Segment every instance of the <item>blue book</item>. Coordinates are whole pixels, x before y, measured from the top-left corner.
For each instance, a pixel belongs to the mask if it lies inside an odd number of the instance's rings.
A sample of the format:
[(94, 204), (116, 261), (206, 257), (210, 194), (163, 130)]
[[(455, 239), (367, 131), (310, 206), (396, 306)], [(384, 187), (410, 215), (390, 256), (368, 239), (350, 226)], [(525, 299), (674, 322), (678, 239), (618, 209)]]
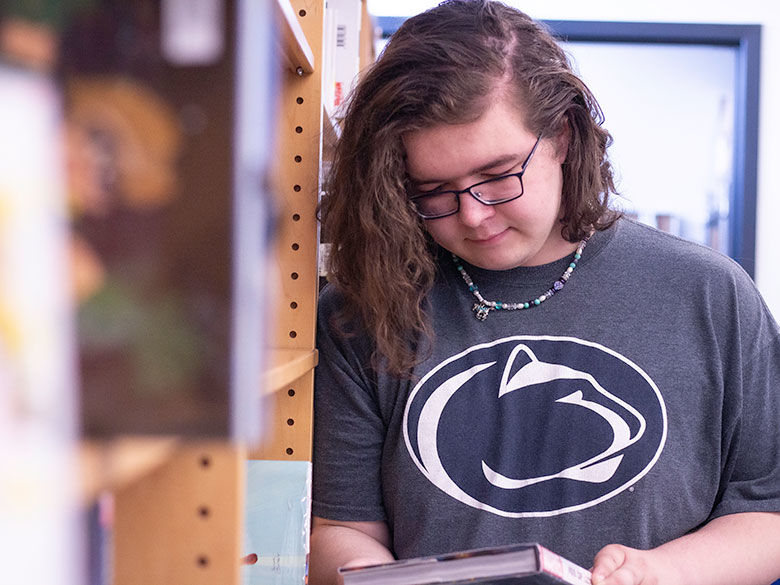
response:
[(307, 581), (310, 523), (311, 461), (248, 460), (247, 465), (247, 482), (245, 514), (244, 554), (245, 564), (242, 570), (242, 585), (305, 585)]

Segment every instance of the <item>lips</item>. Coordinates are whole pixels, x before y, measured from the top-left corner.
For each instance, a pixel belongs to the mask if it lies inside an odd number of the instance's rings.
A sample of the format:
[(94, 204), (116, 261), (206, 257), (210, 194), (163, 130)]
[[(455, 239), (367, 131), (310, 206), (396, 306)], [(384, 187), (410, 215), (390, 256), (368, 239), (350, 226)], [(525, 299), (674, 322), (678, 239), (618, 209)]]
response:
[(482, 235), (470, 237), (465, 238), (471, 243), (478, 244), (490, 244), (496, 242), (507, 230), (503, 230), (490, 235)]

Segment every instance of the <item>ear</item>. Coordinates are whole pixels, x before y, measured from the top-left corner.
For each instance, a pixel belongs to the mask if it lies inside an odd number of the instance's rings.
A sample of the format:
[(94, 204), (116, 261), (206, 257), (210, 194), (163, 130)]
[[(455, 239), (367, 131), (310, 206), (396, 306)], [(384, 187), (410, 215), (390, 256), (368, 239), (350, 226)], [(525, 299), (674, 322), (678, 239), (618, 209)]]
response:
[(555, 148), (554, 155), (556, 160), (559, 164), (563, 164), (567, 157), (569, 144), (571, 136), (571, 130), (568, 117), (565, 117), (561, 124), (560, 128), (556, 134), (551, 138)]

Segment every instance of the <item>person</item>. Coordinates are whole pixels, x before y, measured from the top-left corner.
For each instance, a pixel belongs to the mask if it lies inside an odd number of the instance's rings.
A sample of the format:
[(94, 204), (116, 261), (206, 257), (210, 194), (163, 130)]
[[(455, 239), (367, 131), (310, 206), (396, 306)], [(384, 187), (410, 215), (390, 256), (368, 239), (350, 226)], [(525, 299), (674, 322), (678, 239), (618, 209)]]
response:
[[(749, 277), (734, 261), (709, 249), (624, 218), (612, 203), (616, 194), (607, 149), (611, 142), (598, 104), (548, 30), (521, 12), (491, 0), (450, 0), (404, 22), (350, 96), (320, 211), (323, 231), (331, 245), (328, 282), (319, 299), (315, 400), (310, 578), (313, 585), (339, 582), (337, 568), (517, 542), (536, 542), (593, 571), (591, 581), (605, 585), (768, 584), (780, 574), (780, 331)], [(666, 182), (658, 154), (657, 189), (675, 188)]]

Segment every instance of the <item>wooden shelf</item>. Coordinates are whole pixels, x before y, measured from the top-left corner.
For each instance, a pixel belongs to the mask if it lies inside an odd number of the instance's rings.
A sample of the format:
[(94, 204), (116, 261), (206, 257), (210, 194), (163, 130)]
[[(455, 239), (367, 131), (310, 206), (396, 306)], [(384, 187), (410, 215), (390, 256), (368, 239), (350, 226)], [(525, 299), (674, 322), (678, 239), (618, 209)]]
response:
[(265, 374), (264, 381), (263, 393), (271, 394), (281, 390), (313, 369), (318, 364), (318, 353), (316, 349), (276, 349), (271, 351), (271, 366)]
[(308, 41), (299, 23), (289, 0), (276, 0), (274, 3), (277, 23), (279, 27), (281, 45), (281, 53), (291, 69), (296, 72), (300, 69), (300, 74), (309, 74), (314, 72), (314, 54)]
[(82, 502), (91, 502), (102, 490), (115, 490), (145, 476), (164, 464), (171, 457), (180, 441), (173, 437), (129, 437), (104, 441), (86, 441), (81, 444), (79, 454), (81, 470), (81, 487), (80, 491)]

